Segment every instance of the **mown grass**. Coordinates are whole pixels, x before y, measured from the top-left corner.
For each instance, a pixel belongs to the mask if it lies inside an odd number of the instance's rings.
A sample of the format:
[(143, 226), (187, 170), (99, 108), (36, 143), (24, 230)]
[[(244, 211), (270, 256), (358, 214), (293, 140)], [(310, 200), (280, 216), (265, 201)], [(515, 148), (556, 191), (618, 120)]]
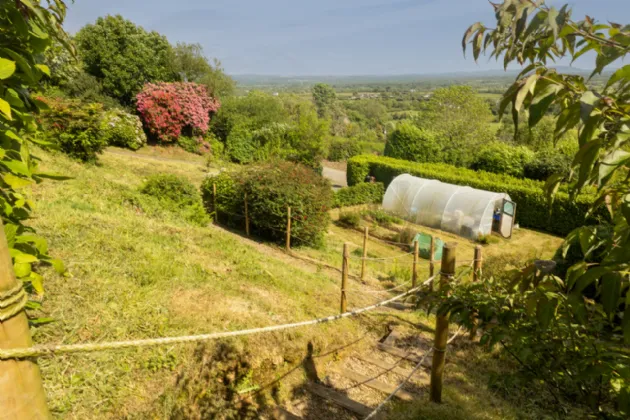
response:
[[(44, 311), (57, 321), (35, 330), (36, 343), (71, 343), (128, 339), (225, 331), (298, 321), (336, 313), (339, 307), (339, 274), (289, 257), (271, 247), (259, 245), (215, 226), (195, 226), (185, 221), (180, 213), (163, 209), (158, 201), (137, 192), (148, 175), (167, 172), (183, 176), (198, 186), (206, 174), (204, 166), (111, 154), (103, 154), (98, 165), (81, 165), (61, 155), (40, 152), (43, 170), (71, 175), (72, 181), (42, 183), (33, 190), (38, 206), (32, 225), (48, 240), (54, 255), (64, 260), (72, 276), (66, 278), (47, 273)], [(183, 389), (177, 379), (179, 372), (205, 372), (193, 345), (51, 357), (40, 359), (50, 406), (57, 418), (170, 418), (181, 401), (181, 393), (205, 392), (210, 382)], [(252, 370), (245, 383), (236, 386), (246, 388), (272, 382), (305, 356), (309, 341), (318, 355), (369, 335), (365, 342), (376, 340), (385, 329), (378, 317), (368, 316), (357, 319), (229, 341), (236, 356), (246, 358)], [(473, 418), (502, 418), (504, 412), (519, 413), (509, 417), (537, 418), (511, 399), (495, 397), (481, 372), (463, 369), (461, 374), (476, 385), (474, 394), (456, 382), (446, 390), (446, 404), (435, 411), (451, 419), (450, 414), (467, 413)], [(362, 245), (362, 233), (331, 225), (324, 249), (300, 248), (295, 252), (340, 267), (343, 243), (351, 242), (353, 252)], [(548, 254), (559, 239), (521, 230), (512, 241), (488, 246), (488, 255), (505, 253), (509, 248), (520, 255)], [(410, 276), (411, 256), (388, 260), (389, 269), (376, 262), (368, 262), (369, 277), (397, 274), (395, 281), (381, 285), (398, 284)], [(291, 398), (291, 387), (303, 383), (303, 374), (282, 380), (271, 396), (266, 393), (263, 403)], [(349, 308), (380, 300), (378, 296), (361, 294), (363, 285), (353, 280), (349, 292)], [(386, 257), (399, 256), (402, 250), (372, 241), (369, 246), (370, 256)], [(458, 258), (472, 259), (473, 244), (459, 239)], [(406, 315), (413, 323), (433, 320), (418, 313)], [(359, 275), (360, 260), (351, 260), (351, 273)], [(466, 395), (467, 403), (448, 396), (452, 393)], [(428, 266), (421, 263), (420, 278), (426, 278)], [(475, 412), (483, 409), (489, 415), (478, 417)], [(492, 396), (492, 407), (483, 405)], [(463, 364), (467, 360), (466, 352), (461, 358)], [(210, 375), (206, 381), (218, 381)], [(372, 282), (370, 288), (380, 285)]]

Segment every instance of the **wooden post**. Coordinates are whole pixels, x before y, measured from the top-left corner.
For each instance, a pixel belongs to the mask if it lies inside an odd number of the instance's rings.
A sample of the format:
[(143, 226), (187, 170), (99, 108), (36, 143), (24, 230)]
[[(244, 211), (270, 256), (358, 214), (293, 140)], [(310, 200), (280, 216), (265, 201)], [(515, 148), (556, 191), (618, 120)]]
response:
[(345, 313), (347, 309), (347, 300), (346, 291), (348, 276), (349, 265), (348, 264), (349, 260), (348, 243), (344, 243), (343, 249), (342, 272), (341, 292), (340, 313)]
[[(51, 416), (46, 404), (46, 399), (39, 368), (34, 358), (26, 358), (22, 359), (0, 360), (0, 419), (47, 419)], [(0, 349), (31, 347), (32, 341), (27, 318), (23, 309), (12, 316), (0, 322)], [(0, 296), (4, 296), (7, 305), (4, 309), (8, 312), (13, 308), (18, 308), (24, 300), (20, 299), (14, 303), (9, 303), (10, 297), (22, 292), (18, 288), (20, 284), (15, 277), (2, 222), (0, 221)], [(18, 290), (12, 294), (8, 292)]]
[(245, 217), (245, 221), (246, 235), (249, 236), (250, 236), (250, 231), (249, 218), (248, 209), (247, 192), (245, 192), (244, 195), (244, 203)]
[[(481, 245), (477, 245), (474, 250), (473, 271), (473, 282), (477, 282), (481, 279), (482, 263), (482, 249)], [(477, 312), (473, 311), (471, 316), (472, 318), (472, 327), (470, 333), (470, 340), (473, 341), (476, 339), (478, 326), (478, 321)]]
[(214, 219), (215, 219), (215, 223), (218, 223), (218, 215), (217, 202), (216, 183), (213, 183), (213, 208), (215, 216)]
[[(433, 235), (431, 236), (429, 254), (430, 254), (429, 259), (429, 277), (433, 277), (435, 273), (434, 255), (435, 251), (434, 237)], [(431, 282), (430, 285), (430, 290), (433, 290), (433, 282)]]
[(291, 247), (291, 207), (287, 207), (287, 219), (286, 240), (286, 251), (289, 252)]
[(412, 288), (416, 288), (417, 284), (417, 278), (418, 276), (417, 269), (419, 253), (419, 241), (415, 240), (414, 243), (413, 267), (412, 270)]
[[(434, 346), (430, 385), (430, 398), (432, 402), (440, 403), (442, 399), (443, 376), (448, 335), (449, 319), (449, 314), (436, 316), (436, 322)], [(455, 273), (456, 259), (456, 243), (447, 243), (443, 247), (440, 283), (441, 288), (447, 284)]]
[(480, 280), (482, 267), (482, 249), (481, 245), (477, 245), (475, 248), (474, 252), (473, 269), (473, 282), (476, 282)]
[(363, 249), (363, 256), (361, 270), (361, 276), (360, 278), (363, 283), (365, 283), (366, 261), (367, 255), (367, 244), (368, 242), (369, 228), (367, 227), (364, 228)]

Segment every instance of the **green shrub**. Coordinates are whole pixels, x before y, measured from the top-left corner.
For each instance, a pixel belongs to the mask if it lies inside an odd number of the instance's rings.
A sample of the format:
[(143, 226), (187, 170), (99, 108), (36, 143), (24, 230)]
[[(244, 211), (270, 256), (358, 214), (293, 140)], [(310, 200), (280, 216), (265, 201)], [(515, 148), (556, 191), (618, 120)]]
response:
[(225, 152), (225, 147), (224, 143), (217, 139), (214, 135), (211, 135), (205, 139), (210, 145), (212, 158), (215, 160), (223, 160)]
[(384, 192), (384, 185), (381, 183), (362, 183), (357, 185), (340, 189), (334, 193), (334, 202), (333, 207), (336, 208), (364, 204), (382, 203)]
[(343, 212), (339, 214), (338, 224), (343, 226), (355, 228), (359, 228), (360, 224), (361, 218), (360, 214), (356, 212)]
[(524, 176), (527, 178), (536, 180), (545, 181), (553, 174), (561, 174), (568, 178), (570, 170), (571, 158), (567, 156), (557, 153), (541, 152), (536, 154), (536, 158), (524, 166)]
[[(201, 186), (202, 199), (205, 207), (208, 213), (217, 215), (220, 223), (230, 226), (241, 226), (244, 215), (244, 179), (238, 175), (228, 172), (220, 172), (219, 174), (206, 177)], [(216, 185), (216, 209), (214, 206), (215, 202), (213, 190), (213, 185)]]
[(227, 138), (226, 145), (227, 153), (232, 161), (245, 164), (253, 162), (256, 151), (252, 137), (251, 131), (244, 127), (235, 127), (230, 132)]
[(327, 160), (336, 162), (345, 161), (348, 159), (361, 153), (361, 148), (360, 144), (356, 141), (347, 139), (340, 138), (336, 138), (331, 141), (328, 152)]
[(157, 198), (160, 202), (162, 206), (168, 210), (181, 213), (183, 218), (195, 224), (203, 226), (208, 223), (209, 219), (207, 214), (203, 206), (198, 192), (194, 185), (187, 180), (172, 174), (158, 174), (150, 177), (140, 189), (141, 193)]
[[(362, 182), (368, 173), (387, 186), (396, 176), (406, 173), (419, 177), (439, 180), (443, 182), (458, 185), (464, 185), (483, 190), (507, 193), (517, 204), (516, 218), (522, 227), (532, 228), (563, 235), (584, 224), (588, 208), (593, 199), (591, 195), (585, 194), (578, 196), (575, 200), (571, 200), (568, 194), (562, 191), (557, 193), (550, 212), (549, 205), (543, 188), (544, 182), (525, 179), (520, 179), (505, 175), (454, 167), (446, 164), (438, 164), (418, 163), (384, 157), (362, 155), (349, 159), (347, 177), (349, 185), (355, 185)], [(596, 214), (597, 217), (606, 217), (604, 210)]]
[(100, 132), (100, 121), (103, 109), (102, 105), (98, 104), (84, 103), (78, 100), (70, 100), (57, 97), (44, 100), (50, 108), (40, 114), (39, 121), (43, 129), (43, 134), (53, 142), (58, 141), (61, 150), (70, 156), (85, 162), (94, 162), (107, 145), (106, 141)]
[(437, 134), (431, 131), (422, 129), (409, 122), (404, 122), (397, 125), (396, 129), (392, 131), (386, 143), (384, 152), (385, 156), (419, 162), (436, 162), (441, 160), (442, 156), (441, 152), (442, 148)]
[(389, 227), (393, 224), (402, 224), (404, 221), (401, 219), (388, 213), (381, 209), (375, 210), (365, 210), (361, 212), (361, 216), (367, 220), (371, 220), (375, 222), (379, 225), (385, 227)]
[(180, 136), (177, 140), (177, 144), (183, 149), (188, 152), (199, 155), (203, 155), (211, 150), (211, 146), (209, 142), (202, 138), (193, 136)]
[(217, 185), (217, 207), (219, 211), (219, 222), (244, 227), (244, 197), (247, 192), (251, 230), (263, 238), (282, 243), (286, 238), (287, 206), (292, 208), (292, 243), (297, 244), (303, 243), (317, 244), (323, 236), (330, 220), (328, 212), (332, 203), (332, 190), (329, 182), (311, 169), (302, 165), (288, 162), (279, 161), (251, 167), (245, 170), (232, 173), (224, 172), (206, 179), (202, 186), (202, 195), (208, 211), (214, 211), (213, 183)]
[(483, 146), (477, 153), (472, 164), (472, 169), (479, 170), (501, 174), (505, 174), (521, 178), (524, 176), (524, 170), (525, 166), (534, 159), (534, 153), (528, 148), (524, 146), (516, 146), (501, 142), (493, 142)]
[(104, 113), (101, 120), (100, 125), (101, 132), (104, 139), (108, 145), (128, 148), (133, 150), (137, 150), (146, 144), (147, 140), (140, 119), (136, 116), (119, 109), (112, 109)]

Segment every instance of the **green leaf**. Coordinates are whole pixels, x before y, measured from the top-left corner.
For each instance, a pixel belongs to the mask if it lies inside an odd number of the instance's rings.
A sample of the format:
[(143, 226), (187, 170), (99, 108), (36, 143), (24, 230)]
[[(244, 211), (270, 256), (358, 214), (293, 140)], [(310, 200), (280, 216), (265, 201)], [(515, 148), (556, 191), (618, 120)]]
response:
[(9, 103), (5, 100), (0, 98), (0, 112), (1, 112), (8, 118), (6, 119), (12, 120), (11, 108)]
[(468, 42), (474, 33), (483, 27), (483, 25), (479, 22), (477, 22), (469, 27), (465, 33), (462, 40), (462, 47), (464, 55), (465, 57), (466, 50), (466, 46)]
[[(630, 344), (630, 305), (627, 301), (626, 303), (626, 307), (625, 308), (623, 321), (622, 325), (623, 329), (624, 342), (626, 345)], [(630, 296), (630, 292), (627, 292), (629, 296)]]
[(555, 40), (558, 36), (558, 27), (557, 18), (559, 14), (558, 10), (553, 7), (551, 7), (548, 12), (547, 20), (549, 27), (552, 29)]
[(537, 310), (536, 314), (538, 321), (543, 329), (547, 329), (549, 325), (554, 316), (558, 301), (555, 299), (550, 299), (543, 297), (538, 301)]
[(19, 263), (31, 263), (39, 261), (37, 257), (33, 255), (23, 253), (18, 251), (20, 253), (18, 253), (14, 256), (14, 260), (16, 264)]
[(621, 275), (616, 272), (610, 272), (603, 275), (600, 282), (601, 284), (601, 299), (605, 312), (610, 315), (614, 313), (618, 306), (621, 293)]
[(48, 66), (43, 64), (36, 64), (35, 67), (37, 68), (49, 77), (52, 75)]
[(586, 261), (580, 261), (579, 263), (575, 264), (568, 269), (566, 274), (567, 286), (568, 290), (571, 290), (575, 284), (578, 278), (583, 275), (586, 271), (588, 267)]
[(595, 107), (595, 104), (599, 101), (599, 97), (595, 95), (592, 91), (587, 91), (583, 93), (580, 99), (580, 116), (583, 122), (587, 122), (592, 112)]
[(630, 225), (630, 194), (627, 194), (622, 197), (621, 202), (621, 211), (625, 218), (627, 223)]
[(572, 292), (577, 293), (582, 293), (582, 291), (592, 283), (597, 280), (601, 277), (606, 273), (610, 271), (610, 269), (606, 267), (594, 267), (589, 269), (586, 273), (579, 277)]
[(44, 293), (43, 281), (43, 277), (35, 272), (31, 272), (29, 278), (31, 284), (38, 295), (43, 295)]
[(524, 100), (528, 94), (533, 93), (536, 85), (536, 83), (540, 76), (537, 74), (531, 74), (526, 80), (522, 87), (519, 91), (516, 97), (514, 104), (514, 108), (516, 111), (520, 111), (522, 107)]
[(14, 269), (15, 275), (17, 278), (21, 278), (29, 276), (31, 273), (31, 264), (29, 263), (15, 263), (14, 265)]
[(16, 189), (25, 187), (29, 185), (33, 184), (34, 181), (29, 179), (18, 177), (10, 173), (7, 173), (2, 176), (3, 181), (7, 184), (12, 188)]
[(625, 65), (613, 73), (611, 77), (609, 79), (607, 83), (606, 88), (607, 89), (612, 85), (624, 79), (630, 79), (630, 65)]
[(1, 163), (14, 173), (26, 176), (30, 176), (31, 174), (29, 169), (28, 166), (21, 161), (13, 160), (5, 160), (7, 161), (2, 161)]
[(630, 162), (630, 153), (622, 150), (614, 150), (603, 158), (600, 163), (599, 167), (599, 171), (598, 182), (600, 186), (606, 184), (613, 172), (621, 166)]
[(65, 175), (49, 173), (45, 172), (37, 172), (32, 175), (41, 178), (49, 179), (53, 180), (62, 181), (74, 179), (73, 177), (65, 176)]
[(530, 128), (536, 125), (543, 117), (555, 99), (558, 91), (561, 90), (561, 86), (557, 84), (553, 83), (547, 86), (541, 91), (536, 93), (529, 108), (529, 124)]
[(6, 79), (10, 77), (15, 71), (16, 70), (16, 66), (14, 61), (3, 58), (0, 57), (0, 79)]

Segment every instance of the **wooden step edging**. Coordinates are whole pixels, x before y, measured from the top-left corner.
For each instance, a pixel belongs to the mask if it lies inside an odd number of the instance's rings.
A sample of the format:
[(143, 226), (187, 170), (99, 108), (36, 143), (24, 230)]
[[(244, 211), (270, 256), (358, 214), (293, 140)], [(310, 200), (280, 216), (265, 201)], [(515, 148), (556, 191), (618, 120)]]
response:
[[(368, 356), (354, 356), (359, 360), (366, 363), (373, 365), (382, 369), (387, 372), (391, 372), (404, 377), (408, 377), (412, 372), (411, 370), (408, 370), (392, 364), (388, 363), (376, 358)], [(414, 374), (414, 376), (421, 374), (427, 376), (425, 372), (421, 370), (417, 370)]]
[[(422, 357), (408, 352), (397, 347), (390, 346), (382, 343), (377, 343), (376, 348), (391, 355), (399, 357), (407, 360), (414, 363), (420, 363)], [(427, 367), (431, 367), (432, 361), (431, 354), (423, 360), (422, 366)]]
[[(397, 386), (385, 383), (345, 368), (341, 368), (340, 372), (343, 376), (353, 381), (384, 393), (387, 394), (392, 394), (396, 390)], [(418, 396), (407, 391), (401, 389), (396, 392), (395, 396), (404, 401), (412, 401)]]
[(322, 398), (330, 401), (338, 405), (363, 417), (368, 416), (373, 410), (373, 409), (349, 398), (349, 397), (323, 385), (314, 383), (307, 384), (307, 389), (312, 393)]

